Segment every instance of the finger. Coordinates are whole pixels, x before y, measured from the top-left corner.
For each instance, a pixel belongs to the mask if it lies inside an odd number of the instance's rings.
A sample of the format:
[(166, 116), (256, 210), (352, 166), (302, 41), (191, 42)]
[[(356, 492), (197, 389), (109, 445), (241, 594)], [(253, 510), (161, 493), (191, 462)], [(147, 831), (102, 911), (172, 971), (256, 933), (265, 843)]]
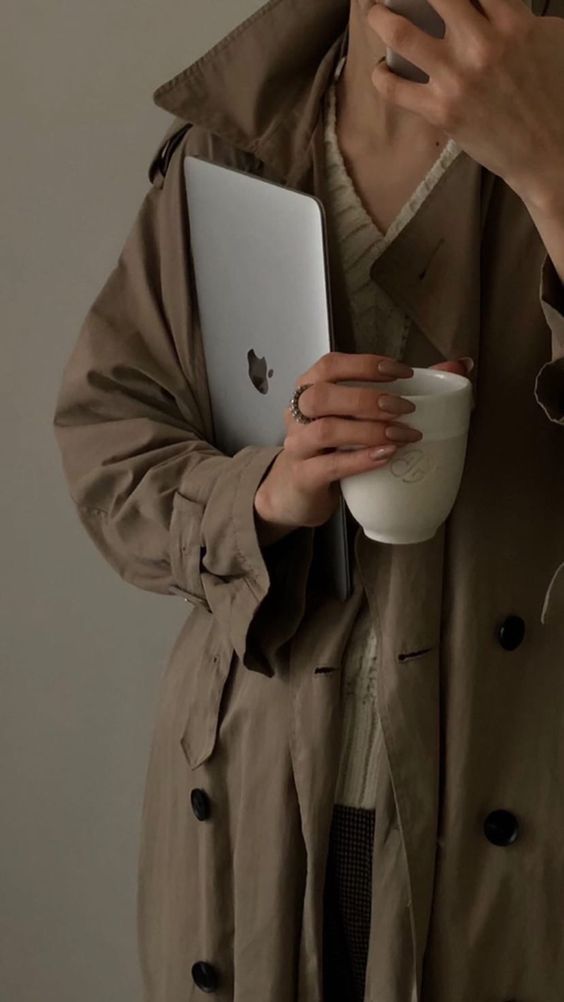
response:
[(413, 368), (399, 360), (384, 356), (373, 354), (328, 352), (296, 380), (296, 387), (305, 383), (323, 382), (335, 382), (341, 380), (387, 381), (398, 378), (410, 378), (413, 374)]
[(378, 448), (363, 449), (350, 452), (334, 452), (312, 458), (300, 464), (300, 479), (303, 489), (307, 491), (314, 491), (346, 477), (384, 466), (394, 457), (396, 449), (387, 447), (386, 454), (382, 455)]
[[(457, 360), (455, 361), (449, 361), (431, 366), (430, 368), (437, 369), (441, 369), (446, 371), (453, 372), (456, 374), (463, 375), (467, 378), (470, 378), (469, 371), (461, 360)], [(475, 392), (473, 392), (472, 410), (475, 410), (476, 402)]]
[[(441, 40), (434, 37), (414, 24), (410, 19), (391, 9), (380, 0), (370, 10), (366, 17), (370, 29), (374, 31), (385, 44), (405, 58), (413, 62), (432, 77), (437, 66), (445, 57), (445, 47)], [(408, 89), (420, 89), (419, 85), (412, 81)]]
[(284, 449), (296, 459), (308, 459), (327, 450), (365, 447), (375, 447), (400, 440), (404, 443), (421, 440), (422, 433), (416, 428), (403, 422), (394, 422), (388, 418), (387, 422), (363, 421), (354, 421), (333, 417), (325, 417), (301, 426), (300, 435), (289, 435), (284, 443)]
[(390, 416), (411, 413), (415, 410), (415, 404), (398, 395), (384, 392), (368, 387), (348, 387), (339, 383), (315, 382), (303, 392), (300, 398), (300, 409), (305, 416), (314, 419), (329, 416), (347, 416), (355, 419), (374, 420), (390, 420)]
[[(487, 17), (482, 8), (486, 8), (486, 3), (482, 4), (479, 0), (475, 4), (474, 0), (433, 0), (433, 7), (445, 23), (447, 31), (453, 29), (463, 34), (475, 33), (482, 31), (487, 25)], [(501, 6), (506, 4), (506, 0), (495, 0), (495, 3)], [(522, 0), (517, 1), (522, 4)]]
[(482, 31), (487, 22), (496, 23), (502, 22), (509, 12), (521, 12), (528, 13), (527, 5), (521, 0), (433, 0), (433, 6), (448, 28), (455, 28), (462, 34), (468, 35), (471, 31), (477, 32)]
[(450, 372), (461, 375), (467, 376), (468, 374), (465, 364), (459, 360), (454, 360), (441, 363), (439, 363), (430, 367), (431, 368)]
[(424, 118), (430, 124), (437, 128), (441, 127), (436, 97), (433, 87), (433, 78), (428, 70), (422, 65), (421, 61), (413, 57), (410, 61), (426, 72), (430, 79), (428, 83), (423, 84), (415, 81), (409, 81), (390, 69), (384, 60), (377, 64), (375, 68), (371, 73), (371, 82), (380, 95), (387, 101)]
[(528, 4), (522, 0), (476, 0), (476, 4), (491, 23), (499, 25), (505, 23), (511, 15), (530, 17), (534, 15)]

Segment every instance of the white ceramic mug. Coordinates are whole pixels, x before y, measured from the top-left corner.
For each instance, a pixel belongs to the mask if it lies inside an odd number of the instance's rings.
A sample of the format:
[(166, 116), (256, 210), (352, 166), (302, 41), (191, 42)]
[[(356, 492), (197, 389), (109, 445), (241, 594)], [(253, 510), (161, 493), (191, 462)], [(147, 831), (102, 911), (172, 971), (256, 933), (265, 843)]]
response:
[(443, 370), (415, 367), (412, 378), (394, 380), (384, 384), (380, 382), (342, 381), (342, 385), (371, 387), (387, 394), (399, 395), (417, 405), (414, 412), (390, 420), (411, 425), (423, 433), (423, 439), (400, 446), (386, 466), (347, 477), (340, 481), (342, 493), (348, 508), (370, 539), (391, 544), (405, 544), (421, 542), (432, 538), (453, 508), (462, 479), (473, 400), (473, 385), (466, 377)]

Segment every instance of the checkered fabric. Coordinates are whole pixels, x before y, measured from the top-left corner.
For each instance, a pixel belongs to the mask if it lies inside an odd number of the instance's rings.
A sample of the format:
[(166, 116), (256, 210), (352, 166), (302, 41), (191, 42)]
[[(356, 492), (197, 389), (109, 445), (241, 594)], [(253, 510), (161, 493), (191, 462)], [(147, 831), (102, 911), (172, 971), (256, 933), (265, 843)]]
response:
[(372, 859), (375, 810), (334, 804), (326, 871), (324, 905), (324, 1002), (364, 1002), (364, 985), (370, 928)]

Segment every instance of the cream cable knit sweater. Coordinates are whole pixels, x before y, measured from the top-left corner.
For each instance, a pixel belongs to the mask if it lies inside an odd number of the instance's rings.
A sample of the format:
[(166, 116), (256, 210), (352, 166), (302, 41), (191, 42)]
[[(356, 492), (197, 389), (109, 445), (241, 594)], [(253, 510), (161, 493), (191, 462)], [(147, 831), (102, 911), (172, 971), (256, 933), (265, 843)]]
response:
[[(411, 321), (372, 280), (369, 273), (371, 265), (416, 212), (438, 180), (460, 152), (460, 147), (451, 139), (423, 180), (403, 207), (385, 234), (380, 231), (366, 211), (347, 172), (337, 141), (335, 82), (330, 89), (325, 134), (329, 204), (326, 208), (334, 218), (339, 239), (352, 314), (356, 349), (363, 352), (375, 352), (402, 358)], [(387, 769), (376, 702), (377, 645), (365, 601), (349, 640), (343, 663), (343, 739), (335, 803), (364, 808), (375, 808), (379, 770)], [(339, 63), (335, 76), (336, 81), (344, 65), (345, 57)]]

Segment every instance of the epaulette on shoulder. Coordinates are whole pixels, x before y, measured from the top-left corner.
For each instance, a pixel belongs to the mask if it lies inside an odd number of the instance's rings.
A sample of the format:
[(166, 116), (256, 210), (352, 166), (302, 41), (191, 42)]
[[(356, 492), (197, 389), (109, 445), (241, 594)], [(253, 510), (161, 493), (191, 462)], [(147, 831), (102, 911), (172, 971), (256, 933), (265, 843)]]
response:
[(188, 123), (177, 118), (168, 129), (151, 161), (148, 172), (148, 176), (152, 185), (156, 187), (162, 187), (173, 153), (189, 129), (192, 127), (192, 123)]

